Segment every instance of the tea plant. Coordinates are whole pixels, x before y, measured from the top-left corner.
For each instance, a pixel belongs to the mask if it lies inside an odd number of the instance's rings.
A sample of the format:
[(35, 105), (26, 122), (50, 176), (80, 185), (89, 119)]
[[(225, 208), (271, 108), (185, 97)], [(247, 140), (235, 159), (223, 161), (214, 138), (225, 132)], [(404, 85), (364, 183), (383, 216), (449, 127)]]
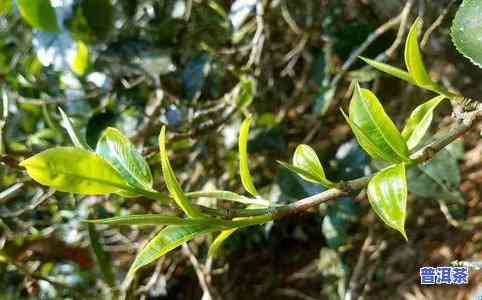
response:
[[(326, 191), (285, 205), (273, 204), (259, 193), (250, 174), (248, 152), (248, 138), (253, 118), (248, 117), (242, 124), (239, 135), (239, 175), (247, 196), (228, 191), (183, 191), (169, 160), (167, 146), (166, 127), (162, 128), (159, 137), (159, 153), (163, 178), (169, 194), (163, 194), (153, 188), (153, 177), (146, 160), (120, 131), (114, 128), (107, 128), (103, 133), (94, 149), (90, 148), (62, 110), (63, 123), (73, 143), (74, 147), (57, 147), (46, 150), (25, 160), (21, 164), (35, 181), (60, 191), (86, 195), (104, 195), (114, 193), (127, 198), (141, 196), (178, 209), (183, 214), (149, 214), (121, 216), (97, 220), (85, 220), (90, 224), (165, 226), (138, 253), (127, 276), (133, 276), (135, 272), (182, 244), (200, 235), (219, 232), (209, 249), (209, 255), (216, 255), (223, 242), (238, 229), (278, 220), (288, 215), (302, 212), (323, 203), (365, 188), (371, 208), (386, 225), (398, 231), (407, 241), (409, 237), (405, 230), (408, 192), (406, 170), (427, 161), (472, 127), (475, 119), (479, 117), (480, 107), (469, 102), (461, 95), (444, 87), (432, 79), (424, 63), (418, 41), (422, 21), (418, 18), (411, 27), (406, 40), (404, 56), (406, 71), (371, 59), (361, 57), (366, 63), (379, 70), (437, 95), (416, 107), (406, 121), (404, 128), (400, 131), (385, 111), (376, 94), (354, 82), (352, 96), (347, 113), (341, 111), (360, 145), (373, 159), (381, 162), (384, 167), (372, 175), (345, 182), (335, 182), (326, 177), (324, 169), (316, 153), (310, 146), (303, 144), (297, 146), (291, 163), (279, 162), (283, 166), (306, 180), (327, 187)], [(482, 28), (479, 24), (482, 6), (478, 1), (466, 0), (461, 6), (453, 23), (452, 33), (454, 42), (460, 51), (478, 65), (482, 64), (481, 46)], [(453, 112), (457, 123), (449, 132), (428, 145), (419, 146), (432, 122), (434, 111), (446, 99), (458, 110)], [(51, 18), (39, 19), (29, 11), (31, 7), (24, 1), (17, 1), (21, 15), (33, 26), (49, 31), (57, 29), (58, 24), (49, 22)], [(197, 204), (195, 199), (205, 197), (236, 202), (245, 206), (240, 209), (215, 209)], [(80, 73), (84, 69), (81, 62), (87, 54), (80, 47), (75, 69)], [(47, 17), (53, 11), (37, 0), (38, 10), (45, 10)]]

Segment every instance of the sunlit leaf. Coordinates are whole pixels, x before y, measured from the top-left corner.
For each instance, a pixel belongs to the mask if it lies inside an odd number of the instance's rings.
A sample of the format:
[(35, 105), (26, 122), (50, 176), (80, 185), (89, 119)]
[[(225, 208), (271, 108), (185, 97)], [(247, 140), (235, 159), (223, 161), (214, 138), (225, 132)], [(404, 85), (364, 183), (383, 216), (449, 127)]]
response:
[(81, 41), (80, 41), (78, 42), (77, 43), (76, 52), (72, 62), (71, 63), (71, 67), (72, 69), (77, 75), (82, 76), (84, 75), (88, 67), (89, 63), (89, 50), (87, 46)]
[(254, 198), (256, 199), (246, 197), (235, 193), (230, 191), (222, 191), (217, 190), (213, 191), (206, 191), (188, 192), (184, 194), (189, 198), (197, 198), (201, 197), (214, 198), (218, 199), (225, 200), (247, 204), (251, 204), (267, 206), (271, 204), (267, 201), (262, 199)]
[(63, 128), (64, 127), (68, 134), (72, 142), (76, 147), (85, 149), (86, 150), (90, 150), (90, 147), (86, 142), (81, 136), (79, 132), (75, 129), (72, 123), (69, 118), (64, 111), (60, 108), (59, 107), (59, 111), (61, 115), (62, 120), (61, 124)]
[(0, 3), (0, 16), (6, 14), (11, 11), (13, 0), (2, 0)]
[(317, 182), (329, 187), (333, 185), (333, 183), (327, 179), (322, 165), (315, 151), (309, 146), (304, 144), (297, 145), (297, 147), (293, 156), (292, 162), (294, 166), (304, 170), (313, 175), (314, 176), (306, 177), (300, 173), (300, 175), (303, 179), (310, 181), (314, 181), (309, 177), (315, 177)]
[(152, 190), (153, 178), (149, 166), (141, 154), (137, 151), (132, 143), (121, 132), (114, 128), (108, 127), (103, 133), (97, 144), (96, 151), (99, 155), (103, 157), (106, 161), (110, 163), (113, 168), (118, 171), (127, 182), (134, 187), (146, 190)]
[(59, 26), (55, 12), (55, 11), (50, 2), (50, 0), (16, 0), (17, 6), (21, 15), (28, 24), (37, 29), (49, 32), (55, 32), (59, 31)]
[(159, 142), (161, 162), (163, 176), (167, 187), (171, 195), (174, 199), (177, 204), (188, 216), (193, 218), (202, 216), (200, 212), (195, 208), (192, 205), (187, 198), (182, 190), (180, 185), (176, 178), (169, 161), (166, 146), (165, 125), (161, 130), (159, 138)]
[(402, 132), (402, 137), (406, 140), (408, 148), (411, 149), (415, 148), (424, 136), (431, 124), (433, 117), (433, 112), (435, 109), (446, 96), (438, 96), (420, 105), (412, 112), (410, 116), (407, 120), (405, 127)]
[(359, 57), (368, 64), (377, 69), (381, 71), (391, 75), (402, 80), (412, 83), (414, 83), (414, 82), (409, 73), (403, 70), (384, 63), (378, 61), (363, 57)]
[(452, 40), (457, 50), (461, 53), (477, 66), (482, 67), (482, 1), (476, 0), (464, 0), (457, 11), (452, 23), (451, 32)]
[(234, 229), (225, 230), (220, 233), (211, 244), (208, 251), (208, 255), (212, 257), (214, 257), (219, 256), (219, 255), (221, 251), (223, 242), (227, 239), (234, 233), (239, 229), (237, 228), (232, 228)]
[(379, 160), (383, 160), (396, 163), (409, 160), (408, 155), (408, 149), (404, 140), (396, 126), (386, 113), (376, 96), (370, 91), (366, 89), (362, 89), (356, 83), (354, 93), (350, 103), (350, 114), (347, 120), (352, 128), (357, 139), (361, 146), (374, 158)]
[(406, 40), (404, 56), (405, 56), (405, 63), (409, 73), (414, 82), (421, 87), (433, 90), (437, 90), (437, 84), (433, 82), (428, 73), (424, 64), (421, 51), (419, 46), (418, 39), (419, 30), (422, 25), (422, 20), (418, 17), (411, 27)]
[(157, 226), (162, 225), (220, 225), (226, 224), (227, 227), (227, 222), (217, 222), (217, 219), (195, 218), (182, 218), (174, 216), (170, 216), (157, 214), (142, 214), (138, 215), (132, 214), (131, 215), (111, 217), (111, 218), (91, 220), (85, 220), (85, 222), (90, 223), (100, 224), (115, 225), (153, 225)]
[(114, 168), (100, 156), (92, 152), (83, 149), (70, 147), (56, 147), (44, 151), (21, 162), (20, 165), (26, 168), (29, 176), (39, 183), (56, 189), (60, 191), (89, 195), (98, 195), (112, 193), (122, 190), (133, 190)]
[(241, 127), (239, 137), (239, 168), (241, 180), (244, 187), (252, 196), (257, 196), (257, 191), (253, 183), (251, 175), (249, 169), (247, 147), (250, 127), (252, 119), (248, 118), (243, 121)]
[(407, 204), (407, 183), (405, 169), (405, 163), (391, 166), (379, 172), (370, 180), (367, 191), (370, 204), (372, 208), (385, 224), (397, 230), (407, 239), (405, 231), (405, 224)]
[(196, 236), (220, 230), (219, 227), (211, 225), (200, 225), (184, 226), (172, 225), (163, 229), (150, 241), (143, 248), (137, 255), (133, 263), (130, 268), (129, 275), (131, 276), (140, 268), (152, 262), (184, 243), (192, 239)]

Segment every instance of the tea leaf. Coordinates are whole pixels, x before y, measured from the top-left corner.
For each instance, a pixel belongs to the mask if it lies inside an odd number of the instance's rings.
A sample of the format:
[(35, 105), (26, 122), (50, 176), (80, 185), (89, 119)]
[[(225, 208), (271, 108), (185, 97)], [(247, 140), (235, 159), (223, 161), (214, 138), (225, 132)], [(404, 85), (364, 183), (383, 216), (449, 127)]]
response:
[(368, 64), (377, 69), (381, 71), (391, 75), (402, 80), (404, 80), (411, 83), (415, 83), (409, 73), (403, 70), (384, 63), (378, 61), (363, 57), (360, 56), (360, 60), (361, 59)]
[(482, 28), (481, 24), (482, 8), (482, 2), (477, 0), (464, 0), (457, 11), (452, 23), (451, 30), (451, 34), (452, 40), (457, 50), (470, 60), (473, 63), (482, 68)]
[(241, 126), (239, 137), (239, 165), (240, 163), (239, 169), (241, 180), (244, 187), (252, 196), (256, 196), (258, 194), (256, 189), (253, 183), (251, 175), (249, 170), (248, 159), (247, 146), (249, 134), (249, 131), (252, 119), (248, 118), (244, 120)]
[(81, 138), (80, 133), (74, 128), (72, 123), (69, 118), (63, 110), (59, 107), (60, 114), (62, 119), (61, 126), (65, 128), (72, 142), (76, 147), (85, 149), (86, 150), (91, 150), (89, 145), (86, 143), (85, 139)]
[(152, 190), (153, 179), (149, 166), (145, 160), (132, 144), (121, 132), (114, 128), (108, 127), (101, 136), (96, 147), (96, 152), (108, 162), (109, 162), (114, 169), (118, 171), (127, 182), (134, 187), (146, 190)]
[(412, 112), (410, 116), (407, 120), (405, 127), (402, 132), (402, 136), (406, 141), (409, 149), (414, 149), (424, 136), (430, 125), (432, 121), (433, 117), (433, 112), (439, 103), (446, 97), (442, 95), (434, 98), (420, 105)]
[(262, 199), (254, 198), (250, 198), (228, 191), (221, 191), (217, 190), (215, 191), (206, 191), (188, 192), (184, 194), (189, 198), (196, 198), (203, 197), (220, 199), (225, 200), (247, 204), (252, 204), (266, 206), (270, 206), (270, 202)]
[(137, 255), (129, 271), (129, 276), (133, 276), (136, 271), (142, 267), (152, 262), (184, 243), (192, 239), (196, 236), (220, 230), (219, 226), (209, 225), (192, 225), (186, 226), (170, 225), (163, 229), (150, 241), (149, 241)]
[(367, 191), (370, 204), (372, 208), (385, 224), (399, 231), (407, 241), (404, 225), (405, 226), (406, 213), (407, 191), (407, 183), (405, 169), (405, 163), (391, 166), (379, 172), (370, 180)]
[(161, 162), (163, 176), (167, 187), (170, 193), (179, 207), (191, 218), (201, 217), (202, 215), (189, 201), (182, 190), (180, 185), (176, 178), (169, 161), (166, 146), (165, 129), (165, 125), (161, 130), (159, 138), (159, 142)]
[(77, 51), (71, 63), (71, 67), (74, 72), (75, 73), (80, 76), (84, 75), (88, 67), (89, 63), (89, 50), (87, 46), (81, 41), (77, 42)]
[(83, 149), (71, 147), (56, 147), (44, 151), (21, 162), (20, 165), (26, 168), (29, 176), (39, 183), (56, 189), (65, 192), (69, 192), (87, 195), (99, 195), (113, 193), (122, 190), (132, 191), (133, 190), (117, 171), (110, 166), (103, 158), (96, 154)]
[(370, 155), (376, 159), (381, 159), (390, 162), (397, 163), (409, 160), (408, 155), (408, 149), (406, 144), (400, 133), (392, 121), (386, 113), (376, 96), (370, 91), (366, 89), (361, 89), (357, 83), (349, 108), (350, 112), (349, 117), (349, 122), (359, 143)]
[(227, 239), (234, 233), (239, 229), (237, 228), (232, 228), (234, 229), (225, 230), (220, 233), (211, 244), (208, 251), (208, 256), (215, 257), (219, 256), (222, 246), (223, 242)]
[(438, 90), (437, 85), (430, 77), (425, 67), (419, 45), (418, 40), (418, 35), (419, 29), (422, 25), (422, 20), (418, 17), (411, 27), (406, 40), (405, 49), (404, 53), (406, 66), (411, 77), (415, 82), (418, 86), (432, 90)]
[(55, 11), (50, 2), (50, 0), (15, 0), (20, 13), (23, 18), (28, 24), (37, 29), (50, 32), (55, 32), (59, 31), (59, 27)]
[(157, 214), (142, 214), (138, 215), (132, 214), (134, 215), (119, 216), (103, 219), (86, 220), (83, 222), (90, 223), (98, 224), (117, 225), (157, 225), (155, 226), (164, 225), (189, 225), (187, 226), (196, 225), (225, 225), (227, 226), (229, 222), (217, 222), (217, 219), (195, 218), (182, 218), (174, 216), (169, 216)]
[(101, 242), (101, 238), (98, 233), (94, 225), (89, 223), (88, 228), (89, 238), (90, 244), (93, 250), (97, 264), (98, 265), (104, 280), (108, 285), (109, 287), (114, 288), (116, 287), (116, 282), (113, 269), (112, 260), (110, 254), (104, 250)]

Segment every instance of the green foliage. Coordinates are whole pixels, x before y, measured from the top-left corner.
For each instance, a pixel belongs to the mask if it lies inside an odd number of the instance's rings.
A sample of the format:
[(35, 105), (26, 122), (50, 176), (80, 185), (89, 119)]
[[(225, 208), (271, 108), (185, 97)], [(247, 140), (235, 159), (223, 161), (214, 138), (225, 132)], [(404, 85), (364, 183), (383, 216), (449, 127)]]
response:
[(40, 183), (54, 188), (60, 191), (76, 193), (88, 195), (99, 195), (117, 192), (120, 190), (133, 190), (118, 172), (114, 170), (111, 166), (98, 155), (83, 149), (68, 147), (59, 147), (46, 150), (21, 162), (21, 166), (25, 167), (30, 177)]
[(176, 178), (169, 161), (166, 146), (165, 127), (163, 127), (159, 136), (160, 155), (163, 175), (167, 188), (179, 207), (191, 218), (197, 217), (201, 217), (202, 215), (189, 201), (182, 190), (180, 185)]
[(354, 93), (350, 103), (349, 113), (349, 117), (344, 116), (350, 125), (358, 141), (367, 153), (376, 159), (394, 163), (398, 163), (409, 160), (408, 155), (408, 148), (403, 138), (393, 122), (385, 112), (379, 101), (371, 91), (365, 89), (361, 89), (356, 83)]
[(406, 240), (407, 238), (405, 231), (406, 208), (407, 196), (407, 183), (405, 169), (405, 164), (401, 162), (401, 164), (390, 166), (377, 173), (370, 181), (367, 190), (369, 201), (372, 208), (385, 224), (393, 228), (401, 233)]
[(33, 27), (41, 30), (51, 32), (55, 32), (59, 31), (59, 26), (55, 12), (54, 8), (51, 5), (50, 0), (15, 0), (20, 13), (27, 23)]
[(363, 61), (375, 68), (381, 71), (400, 79), (409, 82), (413, 84), (415, 84), (414, 80), (413, 79), (408, 72), (405, 71), (393, 66), (367, 58), (363, 57), (360, 57)]
[(121, 132), (114, 128), (108, 127), (103, 133), (97, 144), (96, 153), (98, 154), (111, 164), (111, 165), (131, 186), (145, 190), (152, 190), (153, 180), (151, 171), (146, 161), (125, 136)]
[(98, 266), (101, 272), (104, 281), (112, 288), (116, 289), (116, 282), (111, 257), (109, 253), (105, 251), (104, 247), (103, 247), (101, 238), (95, 227), (96, 226), (92, 224), (88, 224), (88, 228), (90, 244), (93, 250), (96, 260)]
[(82, 76), (86, 73), (89, 63), (89, 50), (87, 46), (81, 41), (80, 41), (78, 42), (77, 43), (77, 51), (75, 56), (71, 64), (72, 69), (77, 75)]
[(424, 136), (429, 128), (433, 118), (433, 112), (438, 105), (445, 99), (445, 95), (440, 95), (420, 105), (413, 111), (408, 119), (407, 118), (406, 124), (402, 132), (402, 135), (405, 140), (407, 144), (409, 149), (413, 149), (417, 146)]
[(212, 225), (190, 225), (186, 226), (170, 225), (161, 230), (153, 239), (149, 241), (137, 255), (135, 260), (132, 264), (129, 273), (132, 277), (136, 271), (142, 267), (154, 261), (168, 252), (199, 235), (221, 230), (218, 226)]
[(235, 228), (234, 228), (232, 229), (222, 231), (219, 235), (217, 235), (215, 239), (211, 244), (208, 251), (208, 255), (212, 257), (216, 257), (220, 255), (222, 248), (223, 242), (227, 239), (239, 229)]
[(113, 217), (104, 219), (91, 220), (87, 220), (84, 222), (97, 224), (118, 225), (149, 225), (153, 226), (166, 225), (212, 225), (216, 223), (221, 224), (227, 224), (224, 222), (216, 222), (216, 219), (209, 220), (204, 218), (182, 218), (174, 216), (163, 215), (157, 214), (143, 214), (139, 215), (130, 215)]
[(333, 183), (327, 179), (322, 165), (315, 151), (308, 145), (299, 144), (296, 149), (292, 161), (292, 165), (282, 162), (278, 162), (288, 169), (300, 175), (304, 179), (308, 181), (316, 183), (320, 183), (327, 187), (333, 186)]
[(251, 195), (256, 197), (258, 193), (253, 183), (249, 168), (247, 147), (250, 127), (252, 120), (251, 118), (247, 118), (242, 123), (239, 135), (239, 141), (238, 145), (239, 149), (239, 171), (242, 183), (246, 191), (248, 191)]
[(452, 40), (457, 50), (469, 59), (473, 63), (482, 68), (482, 28), (481, 24), (482, 8), (482, 2), (477, 0), (464, 0), (457, 11), (452, 23), (451, 32)]

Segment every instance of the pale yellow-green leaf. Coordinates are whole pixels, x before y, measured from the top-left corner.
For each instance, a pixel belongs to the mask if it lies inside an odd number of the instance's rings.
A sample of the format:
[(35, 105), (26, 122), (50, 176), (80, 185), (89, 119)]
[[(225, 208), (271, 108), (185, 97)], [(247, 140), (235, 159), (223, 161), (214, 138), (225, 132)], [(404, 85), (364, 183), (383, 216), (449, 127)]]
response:
[(89, 63), (89, 50), (87, 46), (81, 41), (77, 41), (77, 50), (73, 58), (71, 63), (71, 67), (74, 72), (75, 73), (80, 76), (84, 75), (88, 67)]
[(252, 120), (251, 118), (246, 118), (243, 122), (240, 129), (239, 140), (239, 146), (238, 144), (239, 152), (239, 170), (242, 183), (245, 189), (253, 196), (257, 196), (257, 191), (253, 183), (251, 175), (249, 169), (249, 163), (247, 148), (250, 127)]

